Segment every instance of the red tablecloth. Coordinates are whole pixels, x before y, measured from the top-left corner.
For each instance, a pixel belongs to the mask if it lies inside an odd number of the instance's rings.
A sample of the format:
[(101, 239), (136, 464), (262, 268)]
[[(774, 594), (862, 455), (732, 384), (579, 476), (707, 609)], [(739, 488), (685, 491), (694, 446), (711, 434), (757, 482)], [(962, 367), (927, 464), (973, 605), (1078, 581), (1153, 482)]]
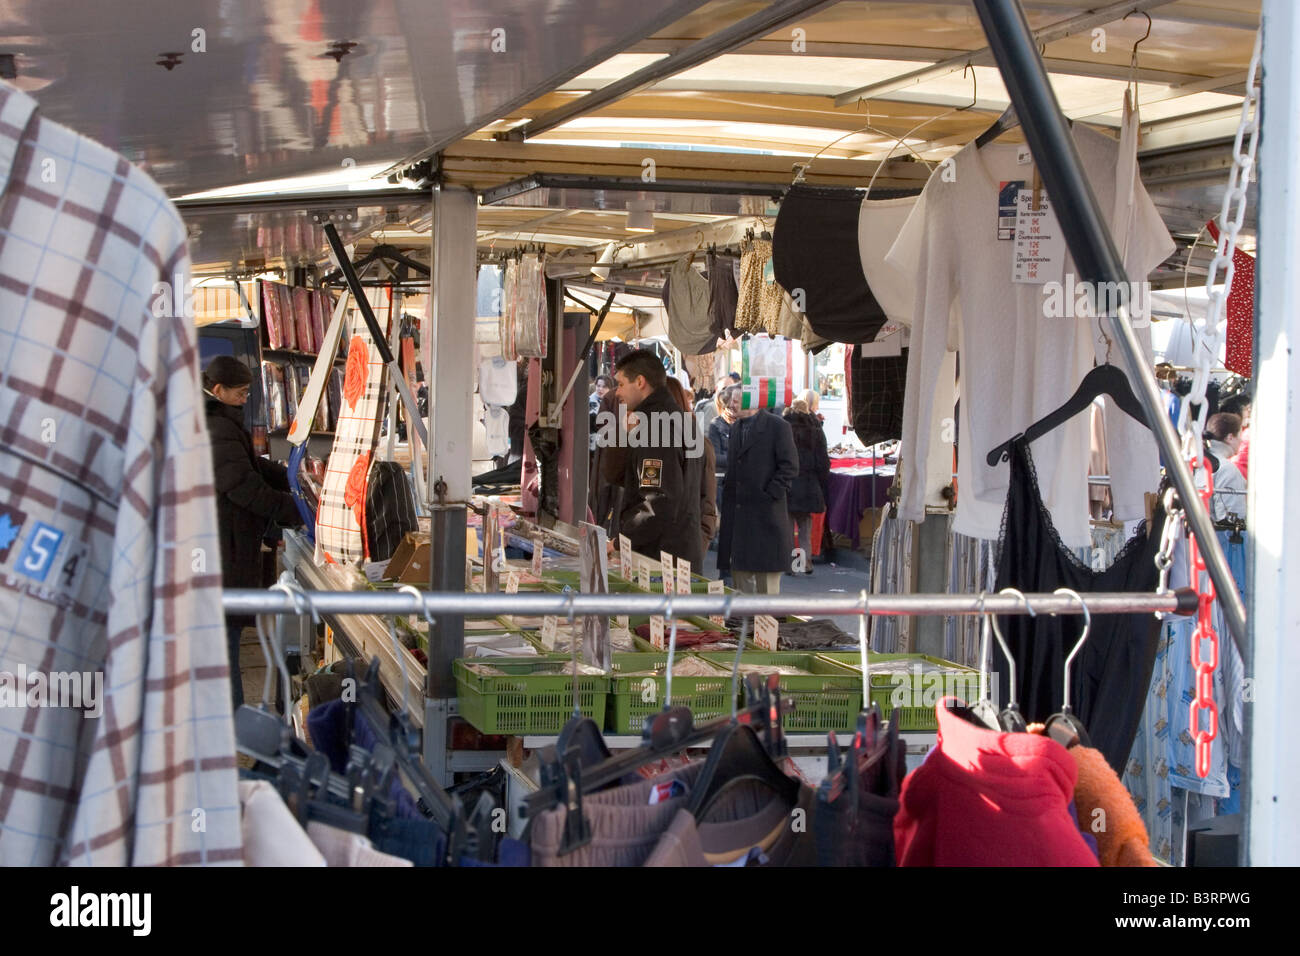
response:
[(832, 470), (839, 468), (866, 467), (877, 467), (887, 464), (883, 458), (831, 458), (830, 462)]

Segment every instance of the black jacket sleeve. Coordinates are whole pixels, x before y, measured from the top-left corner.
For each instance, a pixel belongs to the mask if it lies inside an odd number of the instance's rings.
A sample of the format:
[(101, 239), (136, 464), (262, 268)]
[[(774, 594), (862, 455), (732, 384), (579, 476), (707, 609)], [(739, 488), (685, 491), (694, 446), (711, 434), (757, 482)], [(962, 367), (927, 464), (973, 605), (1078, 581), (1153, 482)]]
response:
[(279, 463), (263, 457), (257, 457), (254, 461), (259, 472), (269, 485), (276, 490), (286, 492), (290, 491), (287, 468)]
[(774, 422), (773, 433), (773, 445), (776, 462), (776, 467), (772, 480), (764, 490), (772, 500), (779, 499), (788, 493), (793, 482), (799, 471), (799, 461), (798, 452), (794, 442), (792, 430), (788, 423), (772, 416)]
[(219, 433), (214, 431), (212, 435), (215, 488), (217, 495), (225, 497), (238, 507), (250, 513), (284, 525), (296, 526), (302, 522), (292, 495), (286, 490), (278, 490), (269, 483), (259, 468), (255, 467), (239, 437), (226, 434), (224, 429)]
[(816, 474), (823, 491), (823, 496), (827, 494), (830, 470), (830, 461), (828, 451), (827, 442), (824, 431), (817, 429), (817, 445), (815, 453), (816, 459)]
[(657, 546), (672, 530), (672, 518), (686, 494), (699, 495), (699, 487), (687, 490), (681, 450), (669, 448), (634, 448), (627, 451), (628, 468), (626, 494), (633, 496), (631, 506), (626, 504), (621, 520), (620, 530), (627, 535), (637, 552), (657, 557)]
[(730, 429), (730, 424), (720, 417), (709, 424), (709, 434), (710, 440), (714, 447), (716, 472), (726, 472), (728, 465), (728, 457), (727, 450), (729, 435), (723, 431)]

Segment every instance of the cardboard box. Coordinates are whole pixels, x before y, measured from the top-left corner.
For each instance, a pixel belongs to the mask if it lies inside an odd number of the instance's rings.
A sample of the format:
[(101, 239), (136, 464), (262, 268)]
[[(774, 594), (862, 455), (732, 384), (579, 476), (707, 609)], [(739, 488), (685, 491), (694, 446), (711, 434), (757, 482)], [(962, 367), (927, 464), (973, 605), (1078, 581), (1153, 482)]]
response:
[(396, 549), (385, 571), (384, 579), (405, 583), (427, 583), (430, 579), (431, 553), (431, 543), (429, 535), (419, 532), (408, 532)]

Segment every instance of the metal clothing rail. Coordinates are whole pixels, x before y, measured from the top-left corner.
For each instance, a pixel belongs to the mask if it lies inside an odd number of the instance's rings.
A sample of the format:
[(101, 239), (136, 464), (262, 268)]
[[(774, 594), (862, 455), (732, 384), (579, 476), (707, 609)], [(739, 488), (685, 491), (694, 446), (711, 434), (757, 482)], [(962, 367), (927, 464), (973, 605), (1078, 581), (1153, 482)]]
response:
[[(1083, 170), (1075, 144), (1051, 86), (1019, 0), (973, 0), (1005, 84), (1081, 278), (1089, 282), (1116, 283), (1110, 288), (1129, 289), (1128, 276)], [(1216, 590), (1229, 630), (1244, 659), (1248, 660), (1245, 607), (1181, 449), (1173, 427), (1162, 406), (1160, 393), (1152, 371), (1148, 368), (1129, 318), (1127, 304), (1120, 305), (1111, 321), (1117, 345), (1181, 501), (1185, 517), (1195, 537)]]
[(1198, 606), (1195, 592), (1188, 588), (1163, 594), (1111, 592), (1090, 594), (1084, 599), (1053, 593), (1018, 595), (998, 593), (956, 595), (938, 594), (731, 595), (701, 594), (684, 595), (548, 593), (510, 594), (500, 593), (420, 592), (333, 591), (228, 589), (223, 592), (224, 611), (231, 615), (272, 614), (328, 615), (333, 614), (491, 616), (507, 613), (531, 616), (635, 615), (700, 616), (723, 614), (742, 616), (762, 615), (859, 614), (877, 615), (1072, 614), (1087, 612), (1091, 615), (1133, 613), (1194, 613)]

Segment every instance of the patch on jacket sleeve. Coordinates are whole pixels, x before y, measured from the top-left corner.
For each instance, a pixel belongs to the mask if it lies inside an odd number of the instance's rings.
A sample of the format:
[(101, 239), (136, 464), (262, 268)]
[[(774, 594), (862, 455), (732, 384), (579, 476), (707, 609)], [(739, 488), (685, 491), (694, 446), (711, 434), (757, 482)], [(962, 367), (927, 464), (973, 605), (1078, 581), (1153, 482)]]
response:
[(663, 463), (661, 459), (646, 458), (641, 462), (639, 472), (639, 488), (660, 488), (662, 484), (662, 471)]

